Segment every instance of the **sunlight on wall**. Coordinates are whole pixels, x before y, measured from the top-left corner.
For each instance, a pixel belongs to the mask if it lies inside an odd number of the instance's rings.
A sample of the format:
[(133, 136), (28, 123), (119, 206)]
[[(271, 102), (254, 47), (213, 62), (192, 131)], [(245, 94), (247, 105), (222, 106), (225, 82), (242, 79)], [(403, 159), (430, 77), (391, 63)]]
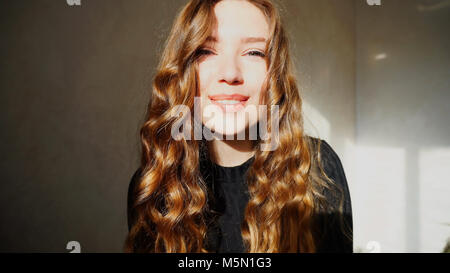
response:
[(442, 252), (448, 238), (450, 238), (450, 197), (449, 199), (450, 185), (449, 181), (450, 173), (450, 148), (432, 148), (428, 149), (422, 149), (419, 153), (419, 185), (420, 189), (419, 214), (421, 226), (420, 235), (421, 252)]
[(356, 182), (353, 186), (352, 197), (354, 236), (354, 245), (355, 249), (366, 249), (373, 242), (379, 243), (379, 252), (403, 252), (405, 249), (405, 236), (401, 236), (405, 230), (405, 224), (404, 217), (400, 217), (405, 214), (405, 153), (404, 149), (398, 148), (386, 148), (357, 146), (355, 149), (356, 156), (355, 169)]
[(309, 135), (314, 137), (318, 137), (322, 139), (329, 140), (330, 138), (330, 124), (328, 120), (317, 110), (312, 106), (305, 100), (303, 100), (303, 106), (304, 128), (305, 132)]
[(380, 53), (376, 55), (375, 55), (374, 59), (378, 61), (378, 60), (382, 60), (387, 58), (387, 54), (385, 53)]

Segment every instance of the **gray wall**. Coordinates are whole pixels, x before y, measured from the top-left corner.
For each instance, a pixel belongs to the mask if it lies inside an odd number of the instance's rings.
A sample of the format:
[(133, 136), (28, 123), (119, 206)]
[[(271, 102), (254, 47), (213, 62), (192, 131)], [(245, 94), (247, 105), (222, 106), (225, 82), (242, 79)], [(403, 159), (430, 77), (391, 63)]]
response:
[(126, 235), (126, 193), (129, 180), (139, 162), (138, 129), (144, 117), (151, 77), (157, 61), (157, 52), (161, 45), (160, 38), (167, 32), (180, 1), (117, 1), (82, 1), (82, 7), (68, 6), (65, 1), (45, 0), (35, 1), (11, 0), (0, 2), (0, 31), (1, 35), (0, 52), (1, 69), (0, 76), (0, 103), (1, 113), (0, 151), (3, 156), (0, 164), (0, 198), (1, 202), (0, 251), (65, 252), (67, 242), (73, 240), (79, 241), (83, 252), (120, 252)]

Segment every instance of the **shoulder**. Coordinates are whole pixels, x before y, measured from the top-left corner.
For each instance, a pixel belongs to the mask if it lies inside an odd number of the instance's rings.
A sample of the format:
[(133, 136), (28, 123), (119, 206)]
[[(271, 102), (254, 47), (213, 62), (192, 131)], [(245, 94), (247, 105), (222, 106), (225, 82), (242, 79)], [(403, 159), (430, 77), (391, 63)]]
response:
[(132, 200), (135, 193), (136, 188), (141, 178), (142, 172), (142, 168), (140, 167), (136, 170), (135, 170), (129, 181), (128, 190), (128, 202), (129, 204)]
[[(345, 173), (340, 158), (331, 145), (324, 140), (310, 137), (312, 149), (319, 150), (318, 156), (322, 168), (325, 173), (332, 181), (334, 186), (329, 189), (325, 189), (323, 193), (331, 207), (331, 212), (324, 214), (317, 215), (316, 217), (323, 235), (318, 245), (318, 252), (353, 252), (353, 227), (352, 210), (350, 193)], [(335, 220), (338, 216), (342, 216), (343, 223), (337, 225), (333, 224)], [(342, 212), (337, 208), (342, 207)], [(320, 144), (320, 149), (316, 146)]]
[(137, 185), (139, 180), (140, 180), (142, 173), (142, 168), (140, 167), (136, 169), (132, 175), (130, 180), (129, 183), (128, 191), (130, 192), (134, 191), (134, 190)]
[(130, 230), (135, 220), (135, 215), (133, 207), (134, 202), (135, 198), (135, 192), (141, 177), (142, 173), (142, 169), (140, 166), (133, 174), (129, 182), (127, 197), (127, 211), (128, 229)]
[[(335, 207), (337, 207), (339, 202), (343, 199), (343, 212), (351, 215), (352, 213), (351, 201), (350, 192), (345, 173), (342, 163), (338, 155), (329, 143), (325, 140), (308, 136), (309, 140), (312, 145), (311, 149), (316, 153), (319, 160), (320, 165), (327, 177), (331, 179), (333, 183), (333, 187), (330, 189), (325, 189), (324, 193), (327, 199), (327, 201)], [(321, 147), (318, 150), (318, 144)], [(317, 153), (317, 149), (319, 152)]]
[(328, 142), (322, 139), (309, 136), (307, 136), (307, 139), (311, 145), (311, 148), (316, 155), (317, 155), (318, 146), (320, 146), (320, 152), (318, 155), (323, 166), (327, 168), (327, 171), (331, 171), (342, 168), (342, 164), (340, 159), (338, 155)]
[[(344, 189), (348, 189), (347, 181), (344, 169), (340, 158), (336, 152), (328, 142), (322, 139), (317, 138), (308, 136), (309, 140), (312, 145), (311, 149), (318, 158), (323, 169), (326, 175), (342, 188)], [(317, 153), (318, 149), (320, 151)]]

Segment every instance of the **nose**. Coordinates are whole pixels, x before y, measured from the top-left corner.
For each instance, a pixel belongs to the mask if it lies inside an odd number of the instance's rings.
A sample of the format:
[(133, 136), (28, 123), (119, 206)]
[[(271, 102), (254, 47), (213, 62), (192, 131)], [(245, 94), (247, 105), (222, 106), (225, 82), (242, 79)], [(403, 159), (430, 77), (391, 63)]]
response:
[(239, 60), (234, 56), (225, 55), (221, 57), (218, 65), (219, 67), (218, 76), (219, 74), (219, 83), (224, 82), (229, 84), (230, 85), (238, 85), (243, 83), (243, 78)]

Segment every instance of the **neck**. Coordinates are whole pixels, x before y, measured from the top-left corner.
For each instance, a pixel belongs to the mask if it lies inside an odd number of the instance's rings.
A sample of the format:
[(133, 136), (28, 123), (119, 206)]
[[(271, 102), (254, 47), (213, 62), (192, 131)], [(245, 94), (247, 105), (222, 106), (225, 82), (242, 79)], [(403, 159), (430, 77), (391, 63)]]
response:
[(218, 165), (225, 167), (230, 167), (237, 166), (242, 164), (251, 158), (254, 154), (253, 141), (251, 140), (227, 140), (216, 140), (208, 141), (208, 148), (211, 159)]

